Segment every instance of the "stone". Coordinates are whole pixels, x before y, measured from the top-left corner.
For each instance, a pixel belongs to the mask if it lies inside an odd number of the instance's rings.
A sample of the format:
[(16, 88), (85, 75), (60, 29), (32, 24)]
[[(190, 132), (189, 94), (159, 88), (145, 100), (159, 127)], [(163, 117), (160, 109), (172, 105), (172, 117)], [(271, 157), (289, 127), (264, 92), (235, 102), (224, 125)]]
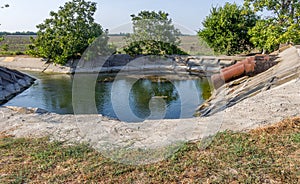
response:
[(227, 59), (229, 60), (224, 59), (220, 59), (219, 64), (219, 65), (227, 67), (232, 65), (236, 63), (236, 61), (235, 60)]

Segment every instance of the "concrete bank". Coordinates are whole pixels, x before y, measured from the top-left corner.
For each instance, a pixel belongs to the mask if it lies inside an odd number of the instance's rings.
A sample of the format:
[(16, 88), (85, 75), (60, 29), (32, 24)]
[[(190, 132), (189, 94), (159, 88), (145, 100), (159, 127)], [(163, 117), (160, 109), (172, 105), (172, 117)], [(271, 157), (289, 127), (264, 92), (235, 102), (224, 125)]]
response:
[[(85, 136), (89, 135), (91, 140), (95, 139), (101, 139), (102, 136), (114, 135), (120, 139), (130, 139), (134, 140), (138, 139), (140, 144), (145, 145), (152, 141), (160, 139), (160, 135), (165, 138), (184, 140), (195, 140), (200, 138), (211, 131), (227, 129), (241, 131), (276, 122), (288, 117), (300, 116), (300, 59), (299, 50), (296, 46), (286, 50), (280, 54), (279, 64), (260, 74), (253, 77), (244, 77), (226, 84), (215, 92), (212, 98), (204, 108), (207, 108), (212, 115), (208, 117), (201, 117), (189, 119), (146, 121), (142, 123), (130, 124), (108, 119), (99, 115), (81, 115), (77, 116), (69, 115), (60, 115), (48, 113), (43, 114), (35, 113), (35, 110), (30, 110), (22, 108), (2, 108), (1, 110), (3, 115), (0, 120), (0, 130), (16, 136), (43, 135), (51, 135), (54, 139), (65, 140), (87, 140)], [(91, 132), (95, 132), (99, 131), (96, 138)], [(84, 134), (80, 135), (80, 130), (84, 129)], [(133, 131), (125, 131), (126, 127)], [(101, 126), (99, 130), (97, 130), (97, 126)], [(139, 136), (144, 137), (139, 140)], [(84, 123), (77, 123), (75, 122), (86, 122)], [(122, 134), (124, 136), (118, 137)]]
[[(264, 72), (259, 74), (252, 77), (246, 76), (232, 81), (225, 84), (214, 92), (211, 98), (204, 104), (199, 107), (197, 114), (203, 116), (208, 116), (232, 106), (237, 104), (245, 99), (260, 93), (276, 87), (295, 79), (299, 79), (300, 75), (300, 47), (291, 47), (279, 53), (277, 61), (278, 64), (272, 67)], [(298, 96), (294, 101), (299, 99)], [(290, 95), (286, 92), (286, 96)], [(243, 109), (240, 110), (243, 111)]]
[(115, 120), (109, 119), (100, 115), (61, 115), (50, 113), (45, 113), (37, 109), (30, 109), (10, 107), (6, 107), (0, 108), (0, 131), (2, 134), (11, 135), (18, 137), (37, 137), (50, 136), (51, 140), (56, 140), (72, 142), (86, 142), (97, 148), (104, 146), (111, 145), (131, 149), (138, 148), (149, 149), (167, 146), (173, 143), (198, 140), (210, 134), (225, 130), (243, 131), (275, 123), (289, 117), (300, 116), (300, 80), (296, 79), (289, 82), (269, 90), (263, 91), (255, 96), (250, 97), (232, 107), (208, 117), (200, 117), (188, 119), (166, 120), (148, 120), (142, 123), (125, 123)]
[(65, 66), (56, 65), (52, 63), (48, 63), (40, 58), (36, 58), (21, 56), (18, 56), (14, 57), (0, 57), (0, 66), (6, 67), (12, 69), (26, 71), (36, 71), (40, 72), (57, 73), (70, 73), (70, 68)]
[(16, 95), (22, 92), (26, 89), (32, 85), (35, 80), (35, 79), (27, 75), (15, 70), (11, 70), (7, 68), (3, 67), (0, 66), (0, 105), (6, 102), (12, 98)]
[(62, 66), (51, 63), (48, 63), (40, 58), (32, 58), (23, 56), (9, 57), (4, 57), (0, 58), (0, 66), (18, 70), (29, 71), (36, 71), (48, 73), (63, 73), (67, 74), (78, 73), (119, 72), (120, 70), (133, 72), (154, 71), (188, 72), (196, 74), (201, 74), (205, 73), (207, 75), (218, 72), (222, 68), (229, 66), (245, 58), (243, 57), (221, 57), (199, 56), (177, 56), (161, 57), (145, 56), (133, 58), (128, 55), (122, 54), (118, 55), (114, 55), (107, 57), (100, 57), (92, 61), (83, 62), (82, 60), (70, 60), (66, 66)]

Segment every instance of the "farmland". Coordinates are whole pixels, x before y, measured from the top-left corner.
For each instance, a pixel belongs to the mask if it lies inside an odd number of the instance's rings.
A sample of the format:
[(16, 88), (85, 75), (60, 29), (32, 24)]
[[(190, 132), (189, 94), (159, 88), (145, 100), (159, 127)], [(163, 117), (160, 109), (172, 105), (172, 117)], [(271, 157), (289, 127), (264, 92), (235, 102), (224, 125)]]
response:
[[(198, 36), (180, 36), (181, 44), (180, 43), (180, 48), (186, 52), (191, 55), (213, 55), (213, 51), (208, 47), (204, 41), (201, 40), (200, 41)], [(109, 42), (114, 45), (118, 47), (116, 48), (121, 48), (126, 45), (124, 38), (124, 36), (111, 36)]]
[[(0, 43), (1, 51), (16, 52), (24, 52), (28, 49), (28, 45), (31, 43), (30, 40), (30, 36), (24, 35), (7, 35), (9, 36), (5, 36), (3, 41), (1, 42)], [(4, 49), (4, 45), (7, 45), (7, 49)]]
[[(2, 55), (6, 55), (23, 54), (28, 48), (31, 42), (30, 41), (30, 36), (24, 35), (9, 35), (4, 37), (4, 39), (0, 44), (0, 54)], [(206, 43), (201, 40), (196, 36), (182, 36), (180, 37), (181, 43), (180, 48), (182, 49), (191, 55), (212, 55), (213, 51), (206, 45)], [(124, 45), (125, 47), (125, 41), (123, 36), (110, 36), (109, 43), (116, 46), (119, 51)]]

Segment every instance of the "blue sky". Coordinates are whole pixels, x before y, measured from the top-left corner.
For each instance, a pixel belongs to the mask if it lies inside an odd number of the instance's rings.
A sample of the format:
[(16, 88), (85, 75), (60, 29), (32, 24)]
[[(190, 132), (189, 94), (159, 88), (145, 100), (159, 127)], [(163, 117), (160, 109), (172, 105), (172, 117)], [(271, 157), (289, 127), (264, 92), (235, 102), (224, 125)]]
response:
[[(97, 22), (101, 24), (104, 29), (109, 29), (111, 33), (127, 32), (131, 26), (130, 23), (131, 22), (130, 15), (135, 14), (143, 10), (154, 10), (156, 11), (161, 10), (169, 13), (172, 19), (174, 24), (178, 26), (183, 32), (191, 34), (202, 26), (201, 23), (209, 13), (211, 7), (217, 5), (221, 6), (228, 2), (242, 4), (244, 0), (213, 0), (209, 1), (203, 0), (91, 0), (97, 3), (98, 9), (95, 18)], [(52, 10), (57, 11), (59, 6), (63, 6), (66, 1), (68, 0), (0, 0), (1, 5), (9, 3), (10, 7), (5, 9), (0, 9), (0, 31), (8, 31), (12, 32), (17, 31), (36, 31), (36, 25), (40, 23), (49, 16), (49, 12)]]

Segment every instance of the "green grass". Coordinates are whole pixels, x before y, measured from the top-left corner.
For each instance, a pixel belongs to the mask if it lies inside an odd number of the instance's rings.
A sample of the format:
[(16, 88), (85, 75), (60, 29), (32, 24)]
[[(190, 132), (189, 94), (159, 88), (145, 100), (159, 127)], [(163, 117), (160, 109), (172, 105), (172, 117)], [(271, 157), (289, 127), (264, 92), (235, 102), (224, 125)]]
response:
[(25, 53), (26, 52), (19, 51), (0, 51), (0, 56), (9, 56), (24, 55)]
[(35, 139), (15, 138), (4, 136), (0, 137), (0, 183), (292, 183), (300, 183), (300, 117), (283, 121), (273, 126), (255, 130), (247, 133), (236, 133), (228, 131), (217, 134), (209, 146), (202, 150), (201, 142), (185, 144), (180, 150), (165, 160), (154, 164), (138, 166), (133, 166), (121, 164), (104, 157), (99, 153), (83, 144), (69, 146), (59, 142), (51, 142), (46, 138)]

